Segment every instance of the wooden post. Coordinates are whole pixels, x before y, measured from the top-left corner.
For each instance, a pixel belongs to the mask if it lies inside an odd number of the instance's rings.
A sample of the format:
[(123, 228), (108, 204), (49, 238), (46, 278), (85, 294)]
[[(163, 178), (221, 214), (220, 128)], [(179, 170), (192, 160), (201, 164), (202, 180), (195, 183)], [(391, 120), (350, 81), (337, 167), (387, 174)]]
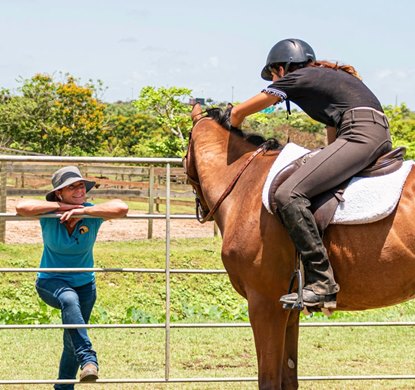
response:
[[(149, 203), (149, 214), (153, 214), (154, 212), (154, 166), (151, 166), (149, 170), (149, 187), (148, 191)], [(148, 239), (151, 239), (153, 236), (153, 219), (148, 219)]]
[[(7, 191), (6, 187), (7, 179), (7, 163), (6, 161), (2, 161), (1, 163), (0, 161), (0, 212), (5, 214), (6, 210), (6, 203)], [(6, 226), (6, 222), (5, 219), (0, 219), (0, 241), (1, 243), (5, 243)]]

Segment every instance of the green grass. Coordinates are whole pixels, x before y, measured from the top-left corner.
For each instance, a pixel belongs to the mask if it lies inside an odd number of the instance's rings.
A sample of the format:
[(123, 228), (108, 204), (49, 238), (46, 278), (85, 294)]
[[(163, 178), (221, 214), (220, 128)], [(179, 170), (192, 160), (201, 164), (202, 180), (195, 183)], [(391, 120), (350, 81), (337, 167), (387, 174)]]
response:
[[(353, 328), (300, 328), (299, 376), (336, 375), (391, 375), (415, 373), (415, 362), (412, 356), (415, 346), (412, 327), (357, 327)], [(171, 377), (215, 377), (256, 376), (256, 359), (251, 330), (247, 328), (223, 329), (171, 329)], [(165, 277), (161, 274), (97, 273), (98, 297), (94, 312), (92, 323), (159, 323), (164, 321)], [(165, 335), (163, 329), (90, 329), (90, 334), (99, 356), (102, 378), (151, 378), (164, 376), (164, 345)], [(183, 275), (171, 274), (171, 306), (173, 322), (194, 322), (247, 321), (246, 302), (234, 292), (226, 275)], [(0, 330), (0, 379), (55, 379), (61, 346), (61, 329), (51, 330)], [(0, 276), (0, 323), (60, 323), (59, 312), (40, 303), (34, 288), (35, 275), (31, 273), (7, 273)], [(144, 241), (97, 243), (95, 250), (96, 266), (103, 267), (163, 268), (165, 263), (165, 243), (162, 239)], [(171, 244), (171, 268), (223, 268), (220, 258), (220, 238), (173, 240)], [(329, 319), (321, 315), (310, 318), (302, 317), (302, 322), (331, 321), (415, 321), (415, 306), (412, 301), (389, 308), (359, 312), (338, 312)], [(0, 267), (37, 267), (42, 245), (0, 245)], [(414, 381), (310, 382), (303, 381), (300, 389), (414, 389)], [(184, 384), (144, 384), (104, 385), (106, 389), (256, 389), (256, 383), (242, 383)], [(18, 386), (2, 387), (17, 389), (48, 389), (52, 386)]]
[[(415, 342), (410, 330), (402, 328), (324, 328), (320, 329), (302, 328), (300, 339), (300, 355), (299, 372), (300, 376), (334, 375), (345, 375), (406, 374), (414, 372), (415, 366), (412, 358)], [(256, 376), (256, 358), (250, 329), (173, 329), (171, 336), (171, 365), (170, 374), (172, 378)], [(156, 329), (139, 330), (123, 329), (93, 329), (89, 332), (99, 356), (102, 378), (162, 378), (164, 374), (164, 331)], [(0, 378), (9, 379), (55, 379), (61, 344), (60, 330), (5, 330), (0, 333), (0, 342), (2, 346), (2, 357), (0, 361)], [(316, 382), (301, 381), (301, 389), (414, 389), (413, 382), (408, 381)], [(168, 389), (256, 389), (255, 383), (202, 384), (169, 384)], [(168, 388), (164, 385), (105, 385), (105, 389)], [(34, 353), (28, 365), (28, 351), (42, 351), (41, 354)], [(36, 385), (36, 389), (47, 388)]]
[[(98, 299), (93, 314), (92, 321), (98, 323), (137, 322), (164, 323), (165, 291), (165, 274), (107, 273), (97, 273)], [(208, 320), (221, 321), (235, 319), (247, 320), (247, 310), (245, 300), (234, 292), (226, 275), (192, 275), (172, 274), (172, 305), (171, 309), (173, 321), (194, 320)], [(58, 311), (50, 309), (41, 303), (33, 287), (35, 279), (34, 273), (7, 273), (0, 285), (0, 291), (3, 297), (3, 305), (0, 309), (0, 322), (22, 322), (27, 317), (27, 322), (32, 323), (34, 318), (39, 323), (49, 322), (50, 315), (53, 322), (60, 322)], [(165, 268), (165, 243), (161, 240), (149, 240), (124, 243), (97, 243), (95, 250), (96, 267), (113, 268), (122, 267), (129, 268)], [(173, 240), (171, 244), (171, 268), (223, 268), (220, 258), (220, 239), (206, 239), (204, 240)], [(3, 267), (37, 267), (42, 245), (2, 245), (0, 249), (0, 262)], [(119, 299), (120, 295), (129, 299)], [(17, 308), (15, 302), (20, 302)]]

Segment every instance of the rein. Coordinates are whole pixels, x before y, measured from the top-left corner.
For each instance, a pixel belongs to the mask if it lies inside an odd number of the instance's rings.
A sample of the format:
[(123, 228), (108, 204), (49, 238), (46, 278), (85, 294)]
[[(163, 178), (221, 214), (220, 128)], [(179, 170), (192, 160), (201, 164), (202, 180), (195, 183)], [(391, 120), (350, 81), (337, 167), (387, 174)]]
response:
[[(201, 186), (199, 182), (191, 177), (189, 175), (187, 171), (187, 160), (189, 153), (191, 142), (192, 140), (191, 131), (189, 137), (189, 142), (188, 151), (184, 159), (186, 172), (188, 180), (194, 189), (196, 205), (196, 217), (198, 221), (202, 224), (208, 221), (210, 221), (217, 210), (222, 203), (231, 192), (239, 179), (245, 170), (255, 158), (261, 153), (265, 153), (268, 149), (269, 141), (264, 142), (245, 162), (244, 164), (237, 173), (226, 189), (215, 204), (212, 209), (204, 209), (200, 197), (199, 192), (201, 192)], [(198, 121), (207, 118), (205, 117), (201, 117)], [(201, 115), (205, 113), (201, 113), (197, 115)]]
[[(257, 156), (262, 152), (266, 152), (267, 149), (265, 143), (264, 143), (250, 156), (238, 172), (234, 178), (213, 207), (202, 219), (197, 218), (200, 223), (204, 223), (212, 218), (214, 214), (222, 203), (231, 192), (237, 182), (242, 174), (248, 166), (254, 159)], [(198, 213), (196, 215), (198, 218)]]

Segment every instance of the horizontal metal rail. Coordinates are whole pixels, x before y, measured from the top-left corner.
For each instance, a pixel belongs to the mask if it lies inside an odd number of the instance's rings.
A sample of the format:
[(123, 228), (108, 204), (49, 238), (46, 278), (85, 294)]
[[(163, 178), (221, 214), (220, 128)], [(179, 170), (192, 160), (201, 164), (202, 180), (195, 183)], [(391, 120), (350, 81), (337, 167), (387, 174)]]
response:
[(0, 161), (9, 161), (32, 162), (79, 162), (92, 163), (96, 162), (105, 163), (133, 163), (137, 164), (142, 163), (149, 163), (153, 164), (158, 163), (166, 164), (167, 163), (178, 164), (182, 164), (182, 158), (150, 158), (128, 157), (83, 157), (61, 156), (22, 156), (4, 155), (0, 155)]
[(403, 374), (405, 375), (362, 375), (350, 376), (346, 375), (332, 376), (300, 376), (298, 380), (305, 381), (344, 381), (367, 380), (371, 381), (376, 380), (415, 380), (415, 375), (410, 375)]
[[(149, 268), (0, 268), (0, 272), (20, 272), (18, 273), (27, 272), (32, 272), (57, 273), (55, 272), (64, 273), (94, 272), (127, 272), (150, 273), (160, 273), (162, 274), (166, 273), (166, 270), (162, 268), (157, 268), (153, 269)], [(176, 274), (226, 274), (226, 270), (216, 269), (172, 269), (168, 272)]]
[[(0, 329), (8, 330), (13, 329), (71, 329), (82, 328), (105, 329), (118, 328), (123, 329), (146, 328), (163, 329), (167, 327), (167, 324), (163, 323), (153, 324), (27, 324), (23, 325), (15, 324), (0, 324)], [(299, 326), (305, 328), (319, 328), (326, 327), (330, 328), (341, 327), (379, 327), (394, 326), (398, 327), (415, 326), (415, 322), (403, 322), (396, 321), (398, 322), (300, 322)], [(230, 323), (170, 323), (168, 327), (177, 329), (200, 328), (247, 328), (251, 327), (249, 322), (234, 322)]]
[[(21, 325), (15, 324), (7, 325), (1, 324), (0, 329), (6, 330), (17, 329), (75, 329), (79, 328), (96, 329), (137, 329), (141, 328), (154, 329), (164, 329), (168, 326), (164, 323), (158, 324), (43, 324), (35, 325), (29, 324)], [(177, 329), (198, 328), (249, 328), (251, 323), (171, 323), (168, 327)]]
[[(132, 379), (121, 378), (123, 379), (99, 379), (92, 383), (87, 383), (89, 384), (98, 383), (96, 384), (105, 383), (125, 383), (123, 384), (132, 383), (151, 383), (155, 384), (168, 383), (187, 383), (212, 382), (210, 383), (219, 382), (256, 382), (258, 378), (252, 377), (227, 377), (219, 378), (221, 377), (208, 378), (210, 377), (205, 378), (201, 377), (202, 378), (171, 378), (167, 379), (163, 378), (135, 379), (131, 378)], [(15, 385), (20, 384), (76, 384), (81, 382), (78, 380), (0, 380), (0, 385), (3, 384)]]
[[(21, 216), (14, 213), (0, 213), (0, 219), (3, 218), (7, 220), (15, 220), (19, 221), (26, 220), (37, 220), (41, 218), (59, 218), (62, 214), (49, 214), (38, 216), (30, 216), (32, 217), (25, 216)], [(167, 215), (161, 214), (128, 214), (124, 217), (120, 218), (111, 218), (114, 219), (157, 219), (161, 219), (165, 220)], [(170, 214), (170, 219), (196, 219), (196, 215), (184, 214)], [(78, 215), (75, 217), (88, 218), (98, 218), (88, 215)]]
[[(122, 379), (99, 379), (94, 382), (88, 384), (113, 383), (144, 383), (164, 384), (171, 383), (207, 383), (230, 382), (257, 382), (257, 377), (216, 377), (212, 378), (208, 377), (190, 377), (188, 378), (172, 378), (166, 379), (162, 378), (136, 379), (120, 378)], [(330, 376), (299, 376), (298, 381), (356, 381), (356, 380), (374, 381), (415, 380), (415, 375), (359, 375), (355, 376), (341, 375), (334, 375)], [(81, 382), (78, 380), (0, 380), (0, 385), (35, 384), (76, 384)]]

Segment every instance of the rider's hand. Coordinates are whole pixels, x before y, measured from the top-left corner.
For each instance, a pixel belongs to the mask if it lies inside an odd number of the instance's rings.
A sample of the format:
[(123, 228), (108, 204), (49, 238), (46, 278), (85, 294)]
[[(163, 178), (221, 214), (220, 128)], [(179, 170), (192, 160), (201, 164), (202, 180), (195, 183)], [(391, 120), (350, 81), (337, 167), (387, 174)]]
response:
[(232, 110), (234, 106), (230, 103), (229, 104), (228, 102), (227, 107), (224, 113), (224, 121), (226, 125), (224, 126), (229, 130), (240, 131), (241, 129), (237, 127), (233, 126), (231, 122)]
[(228, 122), (229, 122), (229, 126), (231, 126), (230, 121), (232, 109), (233, 109), (233, 105), (230, 103), (228, 103), (223, 115), (224, 120)]

